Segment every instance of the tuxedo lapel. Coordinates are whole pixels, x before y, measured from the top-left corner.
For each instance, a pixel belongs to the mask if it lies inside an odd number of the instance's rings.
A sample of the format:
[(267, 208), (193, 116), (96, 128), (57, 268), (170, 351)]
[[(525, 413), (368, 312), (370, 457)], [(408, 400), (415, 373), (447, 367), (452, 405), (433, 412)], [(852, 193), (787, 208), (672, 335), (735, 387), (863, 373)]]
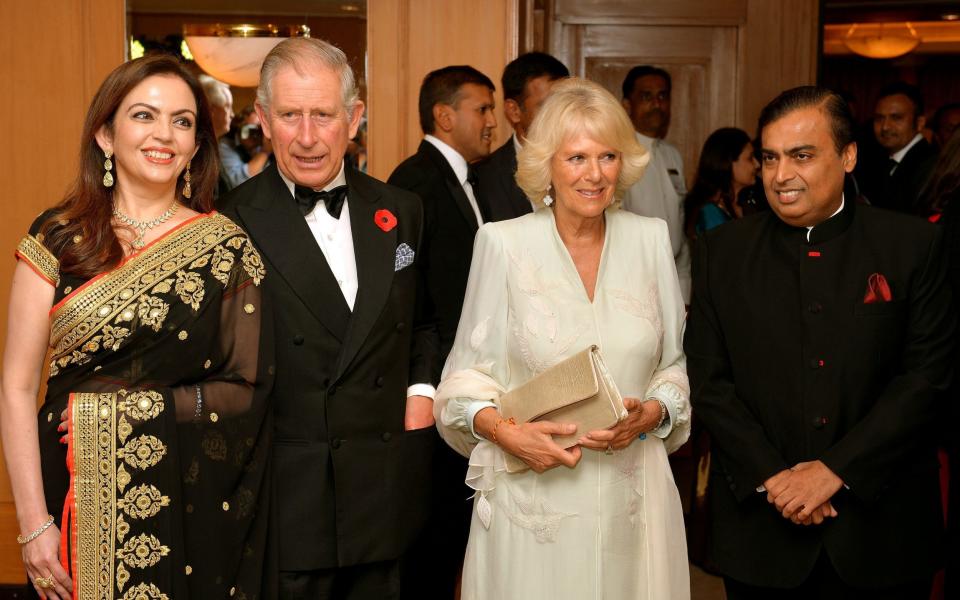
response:
[(339, 340), (344, 341), (351, 314), (337, 282), (317, 242), (275, 167), (271, 166), (260, 179), (259, 188), (253, 191), (253, 198), (249, 205), (239, 205), (237, 210), (246, 229), (279, 276), (283, 278), (297, 296), (315, 317)]
[(389, 210), (396, 218), (398, 210), (348, 167), (345, 172), (349, 189), (347, 206), (349, 211), (357, 269), (358, 289), (353, 315), (340, 358), (338, 370), (338, 375), (342, 373), (354, 358), (376, 322), (385, 304), (393, 281), (397, 243), (397, 226), (386, 232), (378, 226), (375, 220), (376, 212), (382, 209)]
[(474, 233), (478, 227), (476, 215), (463, 188), (450, 165), (440, 151), (430, 143), (426, 141), (422, 141), (419, 148), (419, 152), (424, 152), (442, 173), (445, 185), (458, 209)]

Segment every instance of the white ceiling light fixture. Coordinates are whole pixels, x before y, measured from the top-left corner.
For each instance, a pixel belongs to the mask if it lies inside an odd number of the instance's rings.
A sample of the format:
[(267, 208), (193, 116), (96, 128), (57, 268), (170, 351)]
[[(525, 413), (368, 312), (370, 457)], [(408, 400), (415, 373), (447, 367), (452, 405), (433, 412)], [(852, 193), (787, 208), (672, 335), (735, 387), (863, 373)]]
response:
[(184, 25), (183, 30), (184, 38), (195, 61), (205, 72), (219, 80), (238, 87), (256, 87), (259, 82), (260, 68), (265, 57), (275, 46), (288, 37), (310, 37), (310, 29), (305, 25), (297, 27), (281, 27), (270, 25), (239, 24), (239, 25), (206, 24), (202, 25)]
[(897, 23), (852, 24), (843, 41), (845, 46), (852, 52), (865, 57), (879, 59), (887, 59), (899, 57), (909, 53), (916, 49), (921, 40), (911, 23)]

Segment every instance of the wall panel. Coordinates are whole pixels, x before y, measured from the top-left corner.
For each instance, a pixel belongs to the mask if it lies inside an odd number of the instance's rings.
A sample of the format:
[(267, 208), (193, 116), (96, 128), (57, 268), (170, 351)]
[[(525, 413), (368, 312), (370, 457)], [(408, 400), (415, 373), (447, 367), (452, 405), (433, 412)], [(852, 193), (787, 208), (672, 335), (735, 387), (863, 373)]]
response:
[(368, 41), (368, 157), (369, 173), (384, 180), (399, 162), (414, 152), (422, 135), (417, 114), (417, 97), (423, 77), (430, 71), (448, 65), (469, 64), (487, 75), (498, 88), (496, 96), (498, 124), (493, 147), (498, 147), (511, 133), (502, 115), (502, 97), (499, 81), (504, 66), (516, 56), (518, 43), (518, 0), (487, 0), (480, 2), (469, 0), (369, 0), (367, 5)]

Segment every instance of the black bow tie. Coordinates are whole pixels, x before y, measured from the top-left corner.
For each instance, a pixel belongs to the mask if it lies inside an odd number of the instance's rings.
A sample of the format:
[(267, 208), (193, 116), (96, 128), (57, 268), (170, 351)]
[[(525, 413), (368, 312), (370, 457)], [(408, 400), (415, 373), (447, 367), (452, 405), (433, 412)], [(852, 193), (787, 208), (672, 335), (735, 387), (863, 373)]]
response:
[(339, 219), (344, 202), (347, 196), (348, 186), (342, 185), (329, 190), (316, 191), (307, 187), (296, 185), (294, 192), (295, 199), (301, 214), (306, 215), (312, 212), (317, 202), (323, 199), (327, 212), (336, 219)]

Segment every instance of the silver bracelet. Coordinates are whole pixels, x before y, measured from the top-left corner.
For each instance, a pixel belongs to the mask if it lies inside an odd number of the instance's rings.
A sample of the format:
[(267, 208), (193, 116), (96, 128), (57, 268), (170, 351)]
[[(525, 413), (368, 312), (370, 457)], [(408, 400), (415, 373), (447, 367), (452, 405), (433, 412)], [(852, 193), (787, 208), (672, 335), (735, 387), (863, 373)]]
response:
[(32, 541), (38, 537), (51, 526), (54, 524), (54, 518), (52, 515), (48, 515), (48, 519), (38, 528), (26, 536), (17, 535), (17, 544), (24, 545)]
[(202, 406), (203, 402), (202, 397), (201, 388), (199, 384), (196, 384), (195, 387), (196, 392), (196, 396), (195, 419), (198, 420), (202, 417)]

